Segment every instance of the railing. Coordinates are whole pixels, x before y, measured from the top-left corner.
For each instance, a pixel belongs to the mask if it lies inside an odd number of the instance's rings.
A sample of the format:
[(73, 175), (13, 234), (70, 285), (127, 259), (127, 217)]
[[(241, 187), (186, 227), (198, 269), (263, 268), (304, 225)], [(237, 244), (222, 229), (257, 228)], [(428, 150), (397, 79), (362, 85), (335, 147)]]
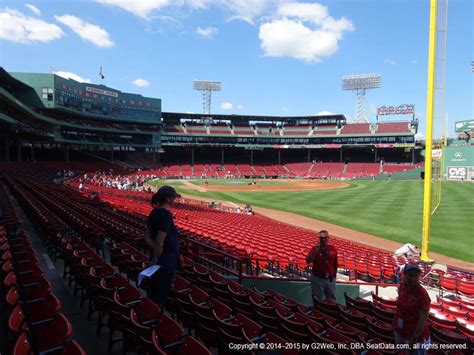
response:
[[(378, 296), (379, 287), (397, 287), (400, 285), (396, 283), (369, 282), (349, 281), (337, 281), (337, 284), (352, 285), (375, 286), (375, 295)], [(292, 281), (306, 282), (310, 283), (310, 279), (296, 279), (279, 277), (259, 276), (255, 276), (243, 274), (241, 279), (252, 280), (264, 280), (279, 281), (294, 282)]]
[[(310, 272), (309, 267), (303, 270), (294, 265), (285, 261), (286, 267), (282, 269), (281, 264), (278, 260), (265, 258), (245, 257), (237, 256), (224, 251), (222, 249), (210, 245), (193, 238), (182, 236), (188, 247), (188, 252), (194, 256), (198, 260), (206, 264), (213, 269), (217, 270), (221, 273), (234, 276), (241, 282), (244, 279), (267, 280), (276, 280), (310, 282)], [(364, 281), (357, 279), (349, 281), (338, 281), (339, 284), (349, 284), (369, 286), (375, 286), (377, 296), (379, 287), (398, 287), (399, 283), (376, 282)], [(266, 267), (261, 267), (262, 263), (266, 264)], [(275, 276), (268, 276), (269, 273)]]
[(188, 252), (194, 256), (196, 260), (202, 262), (219, 271), (219, 273), (235, 276), (241, 282), (243, 274), (243, 261), (241, 258), (209, 245), (192, 238), (183, 237), (188, 247)]

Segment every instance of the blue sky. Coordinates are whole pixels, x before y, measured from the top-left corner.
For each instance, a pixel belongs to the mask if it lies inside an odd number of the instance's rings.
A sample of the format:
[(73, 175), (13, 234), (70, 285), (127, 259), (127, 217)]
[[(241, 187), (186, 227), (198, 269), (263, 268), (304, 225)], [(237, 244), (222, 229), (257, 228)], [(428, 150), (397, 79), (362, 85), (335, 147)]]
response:
[[(223, 90), (213, 96), (212, 112), (218, 113), (277, 115), (309, 115), (324, 111), (346, 114), (350, 119), (355, 115), (355, 95), (340, 89), (342, 75), (377, 72), (382, 74), (382, 88), (370, 92), (367, 99), (367, 108), (371, 119), (375, 120), (374, 110), (377, 106), (413, 103), (424, 128), (426, 102), (429, 0), (348, 0), (326, 1), (230, 0), (136, 0), (132, 3), (115, 0), (79, 1), (4, 1), (0, 4), (0, 65), (9, 71), (44, 72), (58, 71), (74, 74), (95, 83), (99, 82), (98, 69), (102, 64), (105, 77), (104, 84), (125, 91), (162, 98), (163, 111), (202, 112), (200, 93), (192, 90), (192, 80), (221, 80)], [(449, 0), (446, 90), (446, 110), (449, 114), (451, 133), (455, 121), (473, 118), (474, 89), (470, 63), (474, 57), (473, 4), (472, 0)]]

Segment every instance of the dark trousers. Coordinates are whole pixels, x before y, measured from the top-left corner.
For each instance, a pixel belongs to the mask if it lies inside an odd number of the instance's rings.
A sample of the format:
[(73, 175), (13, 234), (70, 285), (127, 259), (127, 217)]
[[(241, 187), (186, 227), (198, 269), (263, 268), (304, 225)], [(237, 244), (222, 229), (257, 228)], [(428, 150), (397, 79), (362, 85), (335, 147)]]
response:
[(157, 264), (161, 266), (159, 270), (154, 276), (151, 281), (150, 286), (148, 290), (148, 297), (154, 301), (162, 306), (165, 306), (168, 296), (169, 290), (175, 278), (176, 272), (178, 268), (178, 254), (171, 254), (162, 254), (158, 259)]

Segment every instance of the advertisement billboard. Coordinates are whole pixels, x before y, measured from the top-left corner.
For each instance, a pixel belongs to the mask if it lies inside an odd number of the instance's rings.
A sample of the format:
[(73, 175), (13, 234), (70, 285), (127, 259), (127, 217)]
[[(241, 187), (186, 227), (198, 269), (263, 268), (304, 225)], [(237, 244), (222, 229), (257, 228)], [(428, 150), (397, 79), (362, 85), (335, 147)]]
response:
[(386, 105), (377, 108), (377, 115), (413, 115), (415, 112), (415, 105), (411, 104), (402, 104), (398, 106), (384, 106)]
[(467, 120), (463, 121), (459, 121), (455, 123), (455, 132), (457, 133), (470, 132), (474, 132), (474, 120)]
[(445, 147), (445, 165), (446, 169), (445, 174), (448, 179), (459, 180), (474, 180), (474, 146), (462, 146), (458, 147), (455, 146), (451, 147)]

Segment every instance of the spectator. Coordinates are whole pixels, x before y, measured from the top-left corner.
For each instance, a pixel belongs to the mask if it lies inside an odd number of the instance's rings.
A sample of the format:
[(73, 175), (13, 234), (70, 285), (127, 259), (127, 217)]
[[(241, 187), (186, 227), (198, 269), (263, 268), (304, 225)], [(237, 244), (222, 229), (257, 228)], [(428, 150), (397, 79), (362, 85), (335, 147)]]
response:
[(398, 266), (396, 270), (396, 280), (397, 284), (401, 283), (401, 282), (403, 278), (403, 273), (405, 265), (400, 265), (402, 266)]
[(426, 348), (422, 348), (431, 343), (427, 322), (431, 300), (426, 290), (421, 286), (420, 281), (421, 270), (418, 264), (414, 263), (407, 263), (404, 268), (404, 275), (398, 291), (397, 307), (393, 325), (396, 344), (408, 344), (412, 347), (417, 343), (417, 349), (413, 349), (408, 352), (410, 354), (422, 355), (426, 354)]
[(416, 245), (411, 244), (407, 243), (395, 251), (394, 255), (397, 256), (404, 256), (409, 259), (413, 259), (415, 256), (419, 256), (419, 250)]
[(157, 264), (162, 266), (152, 279), (148, 292), (149, 297), (162, 306), (166, 305), (169, 289), (173, 283), (178, 266), (181, 262), (179, 254), (179, 244), (177, 238), (178, 234), (177, 229), (174, 223), (172, 214), (169, 210), (173, 205), (176, 199), (181, 197), (172, 186), (162, 186), (152, 197), (151, 202), (153, 209), (148, 218), (147, 229), (145, 237), (145, 241), (148, 246), (152, 248), (151, 257), (151, 264)]
[(329, 236), (327, 230), (321, 230), (319, 233), (320, 242), (316, 246), (312, 248), (306, 259), (307, 264), (312, 264), (312, 272), (311, 279), (312, 295), (320, 301), (330, 299), (336, 301), (336, 278), (338, 263), (338, 259), (337, 250), (335, 246), (328, 244)]

